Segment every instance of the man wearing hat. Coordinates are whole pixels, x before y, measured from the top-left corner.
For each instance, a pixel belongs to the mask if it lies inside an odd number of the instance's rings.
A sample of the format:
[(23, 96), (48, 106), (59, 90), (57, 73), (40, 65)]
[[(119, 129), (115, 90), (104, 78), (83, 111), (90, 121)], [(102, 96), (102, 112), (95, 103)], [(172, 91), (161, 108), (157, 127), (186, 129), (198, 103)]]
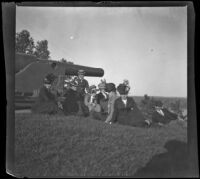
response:
[(163, 103), (160, 101), (156, 101), (154, 105), (154, 111), (152, 115), (152, 122), (155, 124), (161, 125), (161, 126), (170, 122), (170, 121), (178, 119), (178, 115), (169, 111), (169, 110), (163, 107)]
[(44, 79), (44, 85), (41, 87), (38, 98), (36, 101), (36, 102), (32, 107), (32, 111), (36, 113), (41, 113), (54, 114), (58, 112), (58, 107), (55, 95), (52, 93), (50, 89), (53, 82), (49, 77), (48, 74)]
[(114, 111), (113, 113), (111, 122), (116, 122), (120, 124), (133, 126), (138, 127), (143, 127), (148, 126), (148, 124), (145, 119), (141, 112), (138, 108), (133, 98), (132, 97), (128, 97), (128, 92), (126, 88), (127, 86), (123, 84), (120, 84), (117, 88), (118, 93), (119, 91), (120, 97), (115, 100), (114, 105)]
[(89, 89), (89, 85), (87, 80), (85, 79), (84, 78), (85, 72), (84, 70), (80, 70), (78, 71), (78, 75), (79, 76), (75, 77), (74, 81), (77, 85), (77, 99), (79, 107), (78, 115), (83, 116), (81, 115), (86, 116), (89, 114), (88, 108), (85, 106), (84, 101), (84, 97), (86, 93)]

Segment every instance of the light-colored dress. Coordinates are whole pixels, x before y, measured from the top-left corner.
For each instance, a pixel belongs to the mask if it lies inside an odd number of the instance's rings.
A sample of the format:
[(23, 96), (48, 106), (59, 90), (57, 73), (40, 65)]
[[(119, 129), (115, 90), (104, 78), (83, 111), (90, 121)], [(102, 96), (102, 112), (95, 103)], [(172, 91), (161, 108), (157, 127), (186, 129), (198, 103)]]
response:
[(120, 96), (116, 96), (118, 95), (114, 92), (112, 90), (109, 94), (108, 107), (108, 115), (105, 122), (110, 122), (111, 121), (114, 110), (114, 104), (115, 100)]
[(84, 101), (84, 103), (88, 108), (90, 112), (93, 111), (97, 112), (101, 112), (101, 108), (99, 104), (97, 104), (95, 99), (93, 100), (92, 98), (94, 97), (90, 94), (88, 92), (85, 96)]

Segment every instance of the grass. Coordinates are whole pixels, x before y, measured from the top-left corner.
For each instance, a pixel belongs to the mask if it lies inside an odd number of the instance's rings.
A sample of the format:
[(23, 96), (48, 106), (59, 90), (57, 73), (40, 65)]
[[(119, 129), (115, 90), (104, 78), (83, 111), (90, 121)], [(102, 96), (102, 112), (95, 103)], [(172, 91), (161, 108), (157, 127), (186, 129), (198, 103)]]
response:
[(90, 118), (83, 118), (72, 116), (54, 115), (56, 116), (29, 114), (16, 114), (15, 121), (15, 138), (15, 157), (16, 173), (18, 176), (33, 177), (46, 177), (95, 176), (133, 176), (137, 170), (145, 166), (153, 156), (166, 152), (164, 146), (166, 142), (175, 139), (180, 141), (187, 142), (187, 127), (182, 125), (179, 121), (174, 121), (163, 127), (145, 128), (136, 128), (128, 126), (124, 126), (115, 124), (110, 125)]

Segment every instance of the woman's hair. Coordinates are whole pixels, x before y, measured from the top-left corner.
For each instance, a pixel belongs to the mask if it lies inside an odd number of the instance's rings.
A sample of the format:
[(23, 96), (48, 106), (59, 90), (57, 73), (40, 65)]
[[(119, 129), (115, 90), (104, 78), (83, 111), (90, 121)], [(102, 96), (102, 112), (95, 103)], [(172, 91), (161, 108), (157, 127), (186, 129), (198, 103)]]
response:
[(106, 83), (106, 92), (115, 92), (116, 94), (116, 88), (114, 83)]

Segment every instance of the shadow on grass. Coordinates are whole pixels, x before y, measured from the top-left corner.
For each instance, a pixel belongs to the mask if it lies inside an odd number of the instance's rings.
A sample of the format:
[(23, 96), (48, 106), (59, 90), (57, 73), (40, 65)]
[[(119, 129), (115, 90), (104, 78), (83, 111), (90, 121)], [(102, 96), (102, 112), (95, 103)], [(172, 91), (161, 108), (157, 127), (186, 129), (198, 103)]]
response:
[(134, 177), (185, 177), (189, 176), (188, 164), (188, 160), (187, 143), (182, 142), (177, 140), (171, 140), (166, 143), (164, 147), (167, 149), (167, 152), (160, 154), (156, 155), (147, 163), (145, 167), (138, 169), (135, 174)]

